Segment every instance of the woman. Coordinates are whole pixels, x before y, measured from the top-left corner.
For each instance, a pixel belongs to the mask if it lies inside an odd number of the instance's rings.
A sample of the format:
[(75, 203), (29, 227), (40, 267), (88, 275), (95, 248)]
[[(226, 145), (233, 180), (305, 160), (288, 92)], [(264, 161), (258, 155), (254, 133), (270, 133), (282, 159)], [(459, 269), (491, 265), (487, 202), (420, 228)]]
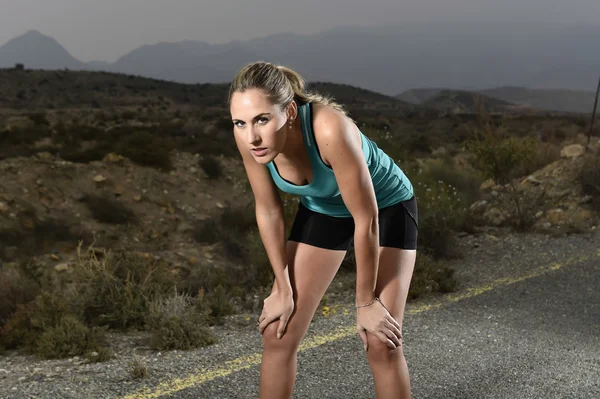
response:
[[(305, 93), (303, 77), (291, 69), (265, 62), (256, 62), (242, 67), (231, 84), (229, 102), (235, 137), (255, 199), (256, 218), (262, 241), (274, 272), (275, 279), (271, 294), (266, 300), (258, 321), (264, 344), (261, 367), (260, 398), (290, 398), (292, 393), (296, 374), (296, 352), (321, 299), (336, 273), (350, 245), (354, 245), (357, 268), (356, 294), (357, 326), (374, 378), (378, 398), (410, 398), (410, 378), (402, 346), (402, 322), (405, 304), (416, 257), (417, 211), (412, 184), (398, 166), (370, 140), (362, 134), (340, 105), (317, 94)], [(286, 243), (283, 207), (277, 189), (300, 196), (301, 202), (289, 237)]]

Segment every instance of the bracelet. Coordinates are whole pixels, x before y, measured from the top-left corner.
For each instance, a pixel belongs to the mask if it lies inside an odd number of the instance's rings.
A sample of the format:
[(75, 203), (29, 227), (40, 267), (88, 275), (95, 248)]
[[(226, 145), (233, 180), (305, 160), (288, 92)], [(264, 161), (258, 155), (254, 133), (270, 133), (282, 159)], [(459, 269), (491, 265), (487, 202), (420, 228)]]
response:
[(366, 304), (362, 305), (356, 305), (356, 309), (357, 309), (370, 306), (377, 301), (380, 301), (378, 297), (374, 297), (371, 301)]

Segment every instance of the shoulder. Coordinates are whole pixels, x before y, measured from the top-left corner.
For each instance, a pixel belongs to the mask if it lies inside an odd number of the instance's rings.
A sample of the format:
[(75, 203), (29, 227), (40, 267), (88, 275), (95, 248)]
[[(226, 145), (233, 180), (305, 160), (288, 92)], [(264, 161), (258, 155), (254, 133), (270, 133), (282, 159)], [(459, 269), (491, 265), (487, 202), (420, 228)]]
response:
[(333, 153), (341, 148), (361, 150), (361, 141), (358, 129), (352, 120), (339, 111), (329, 106), (318, 104), (312, 104), (313, 113), (312, 117), (313, 131), (319, 150), (324, 161), (329, 164), (329, 159), (336, 154)]

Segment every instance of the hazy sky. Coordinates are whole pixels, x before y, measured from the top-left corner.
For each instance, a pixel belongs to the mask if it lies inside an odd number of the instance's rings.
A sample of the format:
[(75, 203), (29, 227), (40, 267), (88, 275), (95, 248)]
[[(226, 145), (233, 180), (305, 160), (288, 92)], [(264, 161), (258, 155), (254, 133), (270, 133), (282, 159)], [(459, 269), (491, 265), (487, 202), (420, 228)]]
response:
[(280, 32), (313, 33), (340, 25), (372, 25), (405, 22), (427, 22), (437, 20), (514, 20), (572, 24), (589, 24), (600, 25), (600, 0), (299, 0), (293, 1), (277, 0), (24, 0), (0, 0), (0, 44), (33, 28), (58, 40), (72, 55), (83, 61), (96, 60), (111, 61), (141, 45), (163, 41), (198, 40), (216, 44), (238, 39), (243, 40)]

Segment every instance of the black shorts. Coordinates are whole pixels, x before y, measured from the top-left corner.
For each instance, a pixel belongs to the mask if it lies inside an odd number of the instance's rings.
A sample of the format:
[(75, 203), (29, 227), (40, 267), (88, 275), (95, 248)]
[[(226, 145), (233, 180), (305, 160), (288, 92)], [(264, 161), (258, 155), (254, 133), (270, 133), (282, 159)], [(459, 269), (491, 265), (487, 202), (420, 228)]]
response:
[[(335, 217), (312, 211), (300, 203), (288, 240), (304, 243), (321, 248), (336, 250), (348, 250), (353, 245), (354, 225), (353, 217)], [(417, 249), (418, 225), (418, 212), (416, 200), (414, 195), (411, 199), (380, 209), (378, 217), (380, 246), (407, 249)]]

